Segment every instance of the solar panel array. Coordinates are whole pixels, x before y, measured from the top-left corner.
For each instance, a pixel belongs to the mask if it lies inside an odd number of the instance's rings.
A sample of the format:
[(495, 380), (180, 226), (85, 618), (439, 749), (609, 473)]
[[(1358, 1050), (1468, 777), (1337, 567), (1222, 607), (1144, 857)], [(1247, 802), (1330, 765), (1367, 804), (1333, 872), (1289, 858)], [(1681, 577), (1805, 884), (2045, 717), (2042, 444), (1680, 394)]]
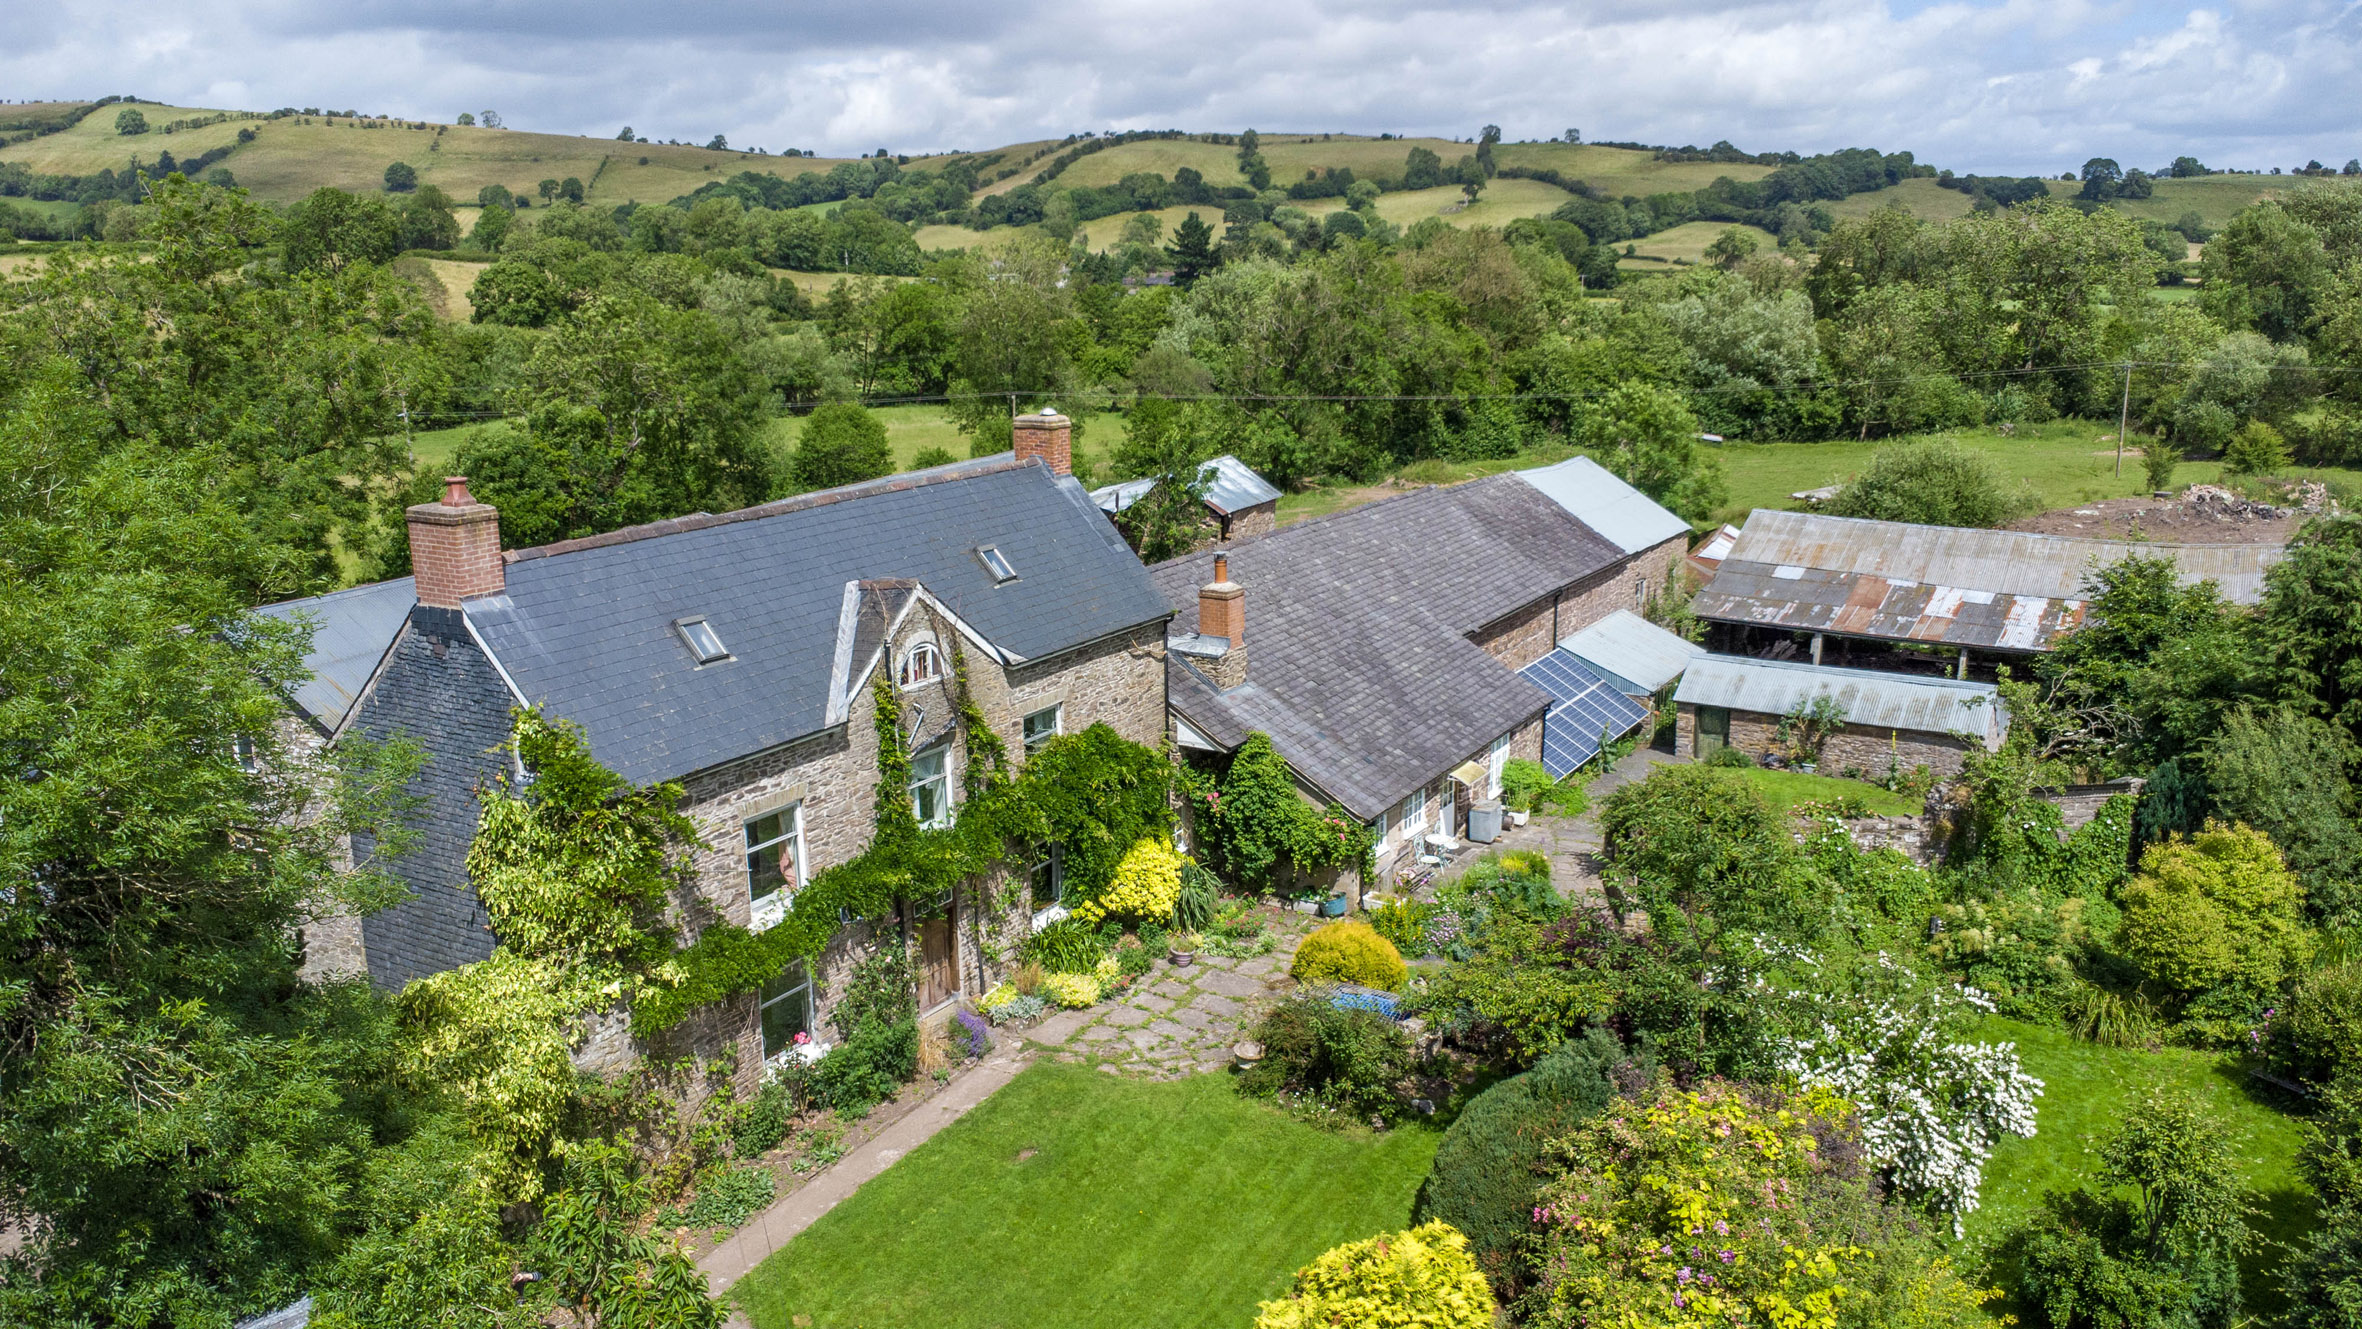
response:
[(1559, 648), (1520, 671), (1520, 675), (1548, 692), (1555, 701), (1544, 719), (1543, 765), (1554, 778), (1562, 778), (1599, 752), (1603, 744), (1630, 731), (1646, 719), (1647, 711), (1570, 652)]

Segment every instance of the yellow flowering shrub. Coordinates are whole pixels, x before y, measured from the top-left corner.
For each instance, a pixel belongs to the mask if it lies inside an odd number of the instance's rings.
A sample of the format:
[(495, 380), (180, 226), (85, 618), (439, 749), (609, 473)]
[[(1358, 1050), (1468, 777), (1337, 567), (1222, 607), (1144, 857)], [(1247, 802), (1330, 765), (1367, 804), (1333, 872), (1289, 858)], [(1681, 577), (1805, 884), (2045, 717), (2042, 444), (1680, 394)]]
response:
[(1314, 930), (1297, 948), (1290, 974), (1303, 983), (1331, 982), (1352, 984), (1389, 991), (1400, 989), (1407, 975), (1407, 967), (1397, 947), (1360, 919), (1342, 919)]
[(1978, 1308), (1995, 1294), (1969, 1288), (1924, 1235), (1915, 1235), (1909, 1213), (1871, 1194), (1871, 1172), (1850, 1105), (1823, 1088), (1780, 1094), (1711, 1080), (1693, 1092), (1658, 1086), (1638, 1100), (1618, 1098), (1559, 1145), (1559, 1175), (1537, 1193), (1532, 1219), (1538, 1234), (1533, 1326), (1615, 1325), (1635, 1329), (1882, 1329), (1895, 1325), (1961, 1327), (1990, 1323)]
[(1181, 890), (1182, 857), (1165, 836), (1140, 839), (1120, 860), (1106, 888), (1096, 896), (1072, 907), (1073, 916), (1090, 925), (1110, 916), (1140, 920), (1170, 920)]
[(1254, 1329), (1330, 1329), (1334, 1326), (1352, 1326), (1356, 1329), (1492, 1329), (1496, 1306), (1489, 1284), (1477, 1269), (1464, 1235), (1446, 1223), (1433, 1222), (1402, 1232), (1385, 1234), (1331, 1249), (1297, 1272), (1293, 1293), (1281, 1300), (1261, 1303)]
[(976, 1005), (980, 1013), (989, 1014), (1013, 1002), (1020, 994), (1015, 986), (1008, 982), (1002, 982), (978, 998)]
[(1045, 976), (1040, 989), (1041, 994), (1065, 1009), (1081, 1009), (1097, 1003), (1101, 996), (1101, 986), (1098, 978), (1088, 974), (1051, 973)]

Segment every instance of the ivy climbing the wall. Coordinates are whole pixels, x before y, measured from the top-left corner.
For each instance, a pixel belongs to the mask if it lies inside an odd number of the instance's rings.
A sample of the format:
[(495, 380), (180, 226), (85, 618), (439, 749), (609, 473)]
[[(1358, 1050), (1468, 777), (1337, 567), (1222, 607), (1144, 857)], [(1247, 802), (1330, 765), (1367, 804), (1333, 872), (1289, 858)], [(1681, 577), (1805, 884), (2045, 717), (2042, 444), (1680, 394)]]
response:
[[(1125, 851), (1144, 837), (1171, 835), (1172, 766), (1162, 753), (1125, 739), (1103, 724), (1051, 740), (1014, 774), (1002, 739), (992, 731), (969, 692), (964, 654), (954, 649), (954, 698), (966, 762), (963, 802), (953, 826), (921, 828), (912, 816), (907, 793), (910, 763), (898, 691), (883, 670), (872, 682), (873, 718), (879, 753), (875, 835), (870, 846), (853, 860), (818, 871), (794, 897), (782, 922), (759, 934), (728, 925), (710, 927), (690, 946), (662, 960), (633, 1002), (633, 1029), (646, 1036), (674, 1026), (698, 1008), (772, 980), (791, 963), (821, 954), (847, 918), (886, 919), (903, 901), (932, 900), (1045, 841), (1059, 843), (1069, 901), (1089, 900), (1107, 888)], [(1018, 901), (998, 900), (995, 914), (1006, 916)]]
[(1355, 865), (1365, 878), (1372, 874), (1373, 833), (1337, 803), (1318, 809), (1301, 797), (1294, 776), (1268, 736), (1255, 731), (1245, 738), (1218, 779), (1198, 775), (1189, 781), (1189, 791), (1199, 828), (1219, 871), (1237, 885), (1258, 890), (1283, 890), (1295, 884), (1300, 874)]

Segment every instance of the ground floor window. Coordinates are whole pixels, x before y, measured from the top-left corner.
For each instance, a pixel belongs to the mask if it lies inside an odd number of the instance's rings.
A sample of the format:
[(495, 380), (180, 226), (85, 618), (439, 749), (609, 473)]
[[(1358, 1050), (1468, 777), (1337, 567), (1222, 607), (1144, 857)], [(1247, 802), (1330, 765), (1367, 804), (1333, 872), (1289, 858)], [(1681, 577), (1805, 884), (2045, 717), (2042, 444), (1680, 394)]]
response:
[(1055, 705), (1024, 716), (1022, 723), (1022, 736), (1025, 752), (1029, 756), (1038, 751), (1062, 732), (1062, 706)]
[(808, 966), (800, 962), (789, 966), (778, 978), (763, 985), (760, 991), (760, 1019), (764, 1058), (768, 1059), (782, 1055), (794, 1046), (798, 1035), (809, 1035), (811, 1028), (811, 984)]
[(1032, 908), (1036, 914), (1061, 905), (1063, 896), (1063, 880), (1058, 846), (1047, 841), (1035, 846), (1028, 871)]

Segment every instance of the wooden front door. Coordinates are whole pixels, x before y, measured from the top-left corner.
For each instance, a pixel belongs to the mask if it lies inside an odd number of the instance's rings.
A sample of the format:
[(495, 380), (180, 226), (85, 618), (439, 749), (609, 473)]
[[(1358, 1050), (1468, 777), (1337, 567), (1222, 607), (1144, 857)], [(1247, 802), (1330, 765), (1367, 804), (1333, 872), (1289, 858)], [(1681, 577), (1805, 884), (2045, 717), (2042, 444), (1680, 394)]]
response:
[(1729, 744), (1730, 711), (1726, 708), (1709, 706), (1696, 707), (1694, 756), (1701, 760)]
[(916, 981), (918, 1005), (922, 1012), (932, 1010), (953, 998), (958, 991), (953, 924), (947, 909), (943, 916), (921, 919), (914, 926), (918, 948)]

